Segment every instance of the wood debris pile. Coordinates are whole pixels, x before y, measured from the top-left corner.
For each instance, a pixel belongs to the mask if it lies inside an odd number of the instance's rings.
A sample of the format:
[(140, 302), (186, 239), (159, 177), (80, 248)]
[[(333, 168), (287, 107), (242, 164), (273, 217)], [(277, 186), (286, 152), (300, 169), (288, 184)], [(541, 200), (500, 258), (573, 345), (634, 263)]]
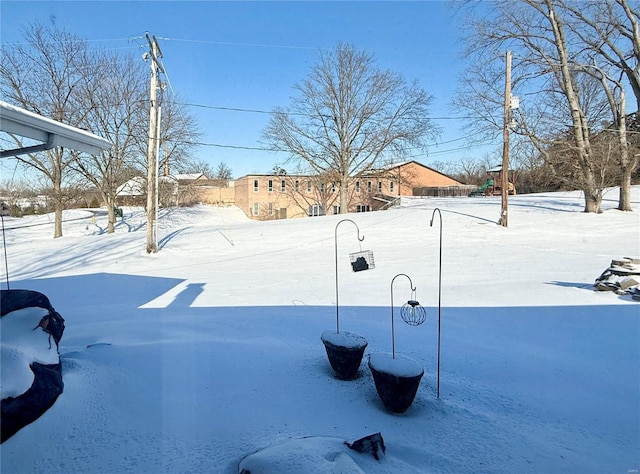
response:
[(596, 280), (594, 284), (594, 289), (600, 291), (613, 291), (617, 294), (624, 295), (631, 295), (633, 300), (640, 301), (640, 258), (623, 257), (625, 258), (612, 260), (611, 264)]

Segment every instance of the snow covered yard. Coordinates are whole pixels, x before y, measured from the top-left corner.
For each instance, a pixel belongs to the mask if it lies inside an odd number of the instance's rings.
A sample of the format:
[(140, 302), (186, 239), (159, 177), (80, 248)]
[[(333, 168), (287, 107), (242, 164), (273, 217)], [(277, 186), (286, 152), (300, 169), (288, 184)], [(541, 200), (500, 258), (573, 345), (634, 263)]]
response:
[[(580, 193), (555, 193), (509, 197), (509, 228), (497, 226), (500, 198), (408, 199), (399, 207), (383, 212), (294, 220), (254, 222), (234, 208), (199, 207), (161, 211), (158, 255), (145, 254), (145, 216), (139, 209), (126, 209), (114, 235), (106, 235), (103, 214), (93, 223), (87, 210), (68, 212), (64, 238), (52, 240), (52, 224), (26, 227), (27, 219), (5, 221), (11, 287), (43, 291), (67, 323), (60, 347), (65, 389), (50, 411), (0, 446), (2, 473), (43, 472), (200, 472), (235, 473), (244, 456), (266, 447), (291, 442), (276, 451), (291, 472), (310, 472), (305, 460), (322, 473), (346, 469), (340, 443), (381, 431), (387, 450), (381, 461), (353, 452), (348, 453), (364, 473), (458, 472), (632, 472), (640, 468), (640, 304), (626, 297), (592, 290), (592, 284), (613, 258), (640, 256), (640, 187), (633, 188), (634, 213), (617, 212), (614, 191), (605, 196), (602, 215), (584, 214)], [(427, 321), (419, 327), (406, 326), (396, 315), (396, 352), (420, 361), (426, 369), (416, 399), (405, 415), (392, 415), (382, 407), (366, 364), (368, 353), (391, 350), (390, 281), (398, 273), (407, 273), (417, 287), (416, 297), (427, 310)], [(355, 220), (366, 239), (359, 245), (354, 227), (341, 225), (338, 232), (340, 329), (357, 332), (369, 341), (359, 379), (341, 382), (333, 376), (320, 337), (324, 330), (335, 328), (334, 228), (343, 217)], [(436, 399), (439, 221), (428, 224), (435, 207), (442, 211), (443, 236), (441, 397)], [(375, 270), (352, 273), (347, 255), (362, 248), (375, 254)], [(397, 281), (393, 294), (397, 307), (412, 296), (407, 282)]]

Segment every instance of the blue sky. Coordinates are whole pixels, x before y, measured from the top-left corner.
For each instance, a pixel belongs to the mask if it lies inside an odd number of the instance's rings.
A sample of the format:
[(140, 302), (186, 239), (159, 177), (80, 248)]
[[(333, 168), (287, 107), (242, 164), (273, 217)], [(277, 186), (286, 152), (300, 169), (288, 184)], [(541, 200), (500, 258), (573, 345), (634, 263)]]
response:
[(197, 149), (196, 158), (209, 162), (214, 168), (220, 162), (227, 163), (236, 178), (249, 173), (269, 173), (275, 164), (281, 164), (285, 156), (247, 148), (261, 148), (261, 134), (270, 116), (266, 113), (220, 110), (214, 107), (266, 111), (289, 104), (294, 93), (293, 85), (304, 79), (316, 63), (320, 49), (333, 49), (340, 41), (375, 55), (379, 67), (400, 73), (408, 81), (417, 80), (424, 89), (434, 97), (431, 110), (434, 121), (444, 130), (441, 138), (428, 149), (428, 154), (417, 151), (411, 158), (428, 165), (487, 153), (485, 147), (466, 148), (464, 121), (451, 118), (461, 115), (450, 107), (462, 69), (459, 23), (461, 19), (454, 17), (444, 1), (380, 2), (351, 1), (321, 2), (285, 1), (281, 2), (155, 1), (104, 2), (100, 1), (47, 1), (2, 1), (0, 8), (0, 40), (4, 43), (22, 40), (21, 28), (33, 22), (55, 25), (88, 40), (96, 48), (118, 48), (141, 56), (148, 48), (144, 35), (146, 31), (157, 37), (163, 53), (163, 61), (172, 89), (189, 103), (207, 106), (189, 108), (199, 121), (204, 145)]

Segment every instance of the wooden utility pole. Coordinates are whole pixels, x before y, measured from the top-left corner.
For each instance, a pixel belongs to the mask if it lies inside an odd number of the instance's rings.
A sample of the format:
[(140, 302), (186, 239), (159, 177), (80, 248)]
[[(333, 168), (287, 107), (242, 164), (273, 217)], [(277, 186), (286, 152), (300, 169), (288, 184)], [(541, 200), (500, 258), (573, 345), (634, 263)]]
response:
[(157, 198), (158, 188), (157, 183), (158, 163), (159, 125), (159, 112), (160, 108), (157, 98), (157, 89), (159, 84), (158, 77), (158, 72), (164, 72), (162, 67), (158, 60), (163, 55), (154, 35), (152, 40), (146, 32), (146, 38), (150, 48), (149, 55), (151, 59), (150, 108), (149, 139), (147, 156), (148, 160), (147, 193), (147, 230), (146, 253), (155, 253), (158, 249), (155, 229), (157, 212)]
[(511, 121), (511, 51), (506, 51), (506, 67), (505, 82), (504, 105), (503, 145), (502, 169), (501, 176), (501, 195), (502, 199), (501, 212), (499, 223), (504, 227), (508, 227), (508, 199), (509, 177), (509, 144)]

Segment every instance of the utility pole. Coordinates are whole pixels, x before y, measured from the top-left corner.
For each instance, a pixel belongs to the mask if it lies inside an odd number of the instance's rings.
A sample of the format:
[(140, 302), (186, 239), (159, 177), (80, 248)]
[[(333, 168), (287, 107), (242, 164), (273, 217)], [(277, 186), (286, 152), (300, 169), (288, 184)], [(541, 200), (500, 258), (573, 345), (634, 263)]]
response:
[(151, 59), (150, 65), (151, 69), (150, 96), (150, 110), (149, 139), (147, 156), (148, 162), (147, 191), (147, 230), (146, 253), (156, 253), (158, 249), (157, 242), (157, 235), (155, 230), (157, 211), (157, 205), (158, 183), (157, 179), (158, 169), (158, 158), (160, 106), (157, 99), (157, 91), (159, 83), (158, 76), (158, 72), (165, 73), (158, 59), (163, 57), (155, 36), (151, 39), (146, 32), (146, 38), (150, 48), (149, 55)]
[(505, 82), (504, 105), (503, 145), (502, 169), (501, 176), (501, 212), (499, 224), (505, 227), (508, 227), (508, 198), (509, 176), (509, 146), (511, 119), (511, 51), (506, 51), (506, 67)]

